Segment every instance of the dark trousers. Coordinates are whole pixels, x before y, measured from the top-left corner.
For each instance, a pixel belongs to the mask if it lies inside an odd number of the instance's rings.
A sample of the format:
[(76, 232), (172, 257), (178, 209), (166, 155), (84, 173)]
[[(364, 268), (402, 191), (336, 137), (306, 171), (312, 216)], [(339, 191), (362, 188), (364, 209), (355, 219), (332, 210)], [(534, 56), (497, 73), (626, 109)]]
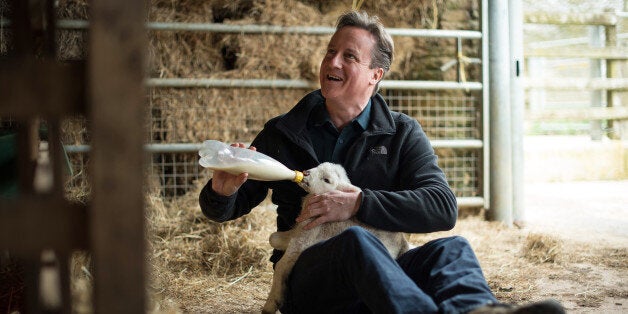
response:
[(477, 258), (467, 240), (458, 236), (434, 240), (407, 252), (396, 260), (391, 257), (381, 242), (364, 228), (352, 227), (332, 239), (317, 244), (304, 251), (296, 263), (288, 280), (286, 302), (280, 311), (287, 313), (464, 313), (483, 305), (497, 302), (484, 277)]

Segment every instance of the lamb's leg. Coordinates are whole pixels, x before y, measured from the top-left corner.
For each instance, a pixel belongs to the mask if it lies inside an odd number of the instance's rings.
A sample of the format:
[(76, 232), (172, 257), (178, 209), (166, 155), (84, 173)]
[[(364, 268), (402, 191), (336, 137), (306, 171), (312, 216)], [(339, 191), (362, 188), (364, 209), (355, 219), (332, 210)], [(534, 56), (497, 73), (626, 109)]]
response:
[(285, 285), (289, 275), (294, 265), (300, 254), (299, 252), (289, 249), (277, 263), (274, 270), (271, 290), (269, 294), (266, 302), (262, 310), (262, 313), (267, 314), (275, 314), (284, 301), (285, 289)]
[(291, 232), (289, 231), (285, 231), (283, 232), (275, 232), (270, 235), (269, 242), (271, 246), (275, 249), (283, 251), (286, 251), (291, 238)]

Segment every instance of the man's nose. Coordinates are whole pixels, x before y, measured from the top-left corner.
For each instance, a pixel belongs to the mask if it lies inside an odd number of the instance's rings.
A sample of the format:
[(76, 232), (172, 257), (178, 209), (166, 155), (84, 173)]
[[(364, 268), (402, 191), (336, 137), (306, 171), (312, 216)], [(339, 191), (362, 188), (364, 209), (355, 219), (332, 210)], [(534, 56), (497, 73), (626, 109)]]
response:
[(340, 68), (342, 64), (342, 59), (340, 54), (334, 54), (330, 59), (330, 65), (337, 68)]

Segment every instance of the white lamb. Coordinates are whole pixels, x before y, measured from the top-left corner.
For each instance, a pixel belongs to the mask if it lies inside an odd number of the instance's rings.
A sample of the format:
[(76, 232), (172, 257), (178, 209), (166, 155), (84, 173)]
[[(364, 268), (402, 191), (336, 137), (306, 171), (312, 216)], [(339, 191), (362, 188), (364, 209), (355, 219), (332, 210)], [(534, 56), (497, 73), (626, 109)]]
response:
[[(270, 238), (271, 246), (276, 249), (286, 251), (275, 267), (271, 290), (261, 313), (275, 313), (282, 304), (284, 300), (286, 281), (295, 263), (302, 251), (316, 243), (330, 238), (339, 234), (346, 229), (352, 226), (360, 226), (369, 231), (382, 241), (392, 257), (396, 258), (407, 251), (409, 247), (402, 233), (379, 230), (364, 224), (354, 218), (344, 221), (326, 223), (310, 230), (303, 229), (312, 219), (301, 222), (289, 231), (273, 233)], [(360, 191), (358, 187), (351, 184), (343, 167), (339, 165), (330, 163), (324, 163), (305, 172), (305, 176), (300, 186), (309, 193), (303, 200), (303, 205), (312, 194), (322, 194), (333, 190)]]

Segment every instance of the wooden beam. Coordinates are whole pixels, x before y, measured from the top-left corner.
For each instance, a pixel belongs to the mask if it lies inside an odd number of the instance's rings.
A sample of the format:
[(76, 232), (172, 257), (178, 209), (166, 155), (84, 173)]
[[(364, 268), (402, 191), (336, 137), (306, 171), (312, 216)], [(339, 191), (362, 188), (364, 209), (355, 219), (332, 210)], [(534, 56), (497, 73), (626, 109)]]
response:
[(546, 24), (563, 25), (567, 24), (576, 25), (599, 25), (610, 26), (618, 24), (618, 19), (615, 13), (610, 12), (596, 13), (575, 13), (553, 12), (544, 12), (538, 11), (536, 12), (528, 12), (524, 14), (524, 22), (531, 24)]
[(619, 60), (628, 60), (628, 52), (624, 49), (614, 47), (610, 48), (605, 47), (603, 48), (555, 48), (527, 48), (524, 53), (526, 57), (562, 58), (577, 58), (596, 59)]
[(144, 313), (146, 302), (145, 238), (143, 174), (145, 157), (143, 148), (146, 106), (143, 85), (145, 70), (145, 54), (147, 47), (144, 24), (144, 2), (139, 0), (93, 0), (91, 4), (91, 14), (89, 52), (89, 69), (92, 130), (92, 150), (90, 155), (92, 174), (92, 209), (90, 222), (94, 267), (94, 304), (98, 313)]
[(568, 109), (556, 109), (550, 110), (528, 111), (526, 114), (526, 119), (543, 121), (552, 120), (569, 120), (576, 121), (599, 120), (628, 120), (628, 107), (590, 107), (592, 108)]
[(563, 90), (628, 90), (628, 78), (618, 78), (614, 79), (602, 78), (587, 79), (575, 78), (538, 78), (525, 78), (524, 83), (524, 87), (527, 89)]

